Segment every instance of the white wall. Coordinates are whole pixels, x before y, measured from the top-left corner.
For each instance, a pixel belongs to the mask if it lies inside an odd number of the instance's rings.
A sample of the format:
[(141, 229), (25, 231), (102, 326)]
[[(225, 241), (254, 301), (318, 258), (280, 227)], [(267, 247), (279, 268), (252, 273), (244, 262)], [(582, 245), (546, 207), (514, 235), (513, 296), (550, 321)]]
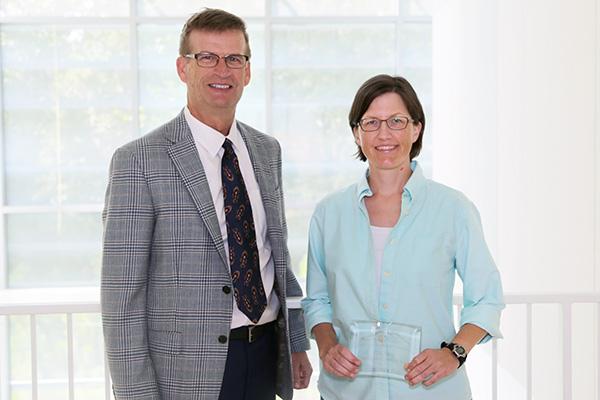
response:
[(596, 239), (599, 222), (598, 170), (600, 150), (596, 139), (598, 112), (598, 0), (580, 0), (573, 2), (562, 0), (439, 0), (434, 8), (433, 31), (433, 126), (430, 132), (434, 137), (433, 164), (434, 178), (462, 190), (472, 198), (480, 209), (488, 238), (502, 272), (507, 291), (542, 291), (559, 292), (600, 290), (600, 278)]
[[(475, 202), (481, 213), (487, 238), (501, 272), (506, 292), (588, 292), (600, 290), (600, 142), (598, 135), (600, 109), (600, 0), (436, 0), (433, 9), (433, 119), (429, 133), (434, 136), (433, 161), (433, 178), (461, 190)], [(533, 398), (546, 400), (563, 399), (560, 309), (554, 306), (534, 307), (533, 332)], [(574, 308), (573, 391), (573, 399), (598, 398), (597, 310)], [(500, 377), (500, 399), (524, 399), (524, 311), (508, 307), (503, 318), (504, 340), (499, 343)], [(470, 372), (476, 398), (490, 398), (488, 393), (477, 395), (478, 371), (472, 366)]]

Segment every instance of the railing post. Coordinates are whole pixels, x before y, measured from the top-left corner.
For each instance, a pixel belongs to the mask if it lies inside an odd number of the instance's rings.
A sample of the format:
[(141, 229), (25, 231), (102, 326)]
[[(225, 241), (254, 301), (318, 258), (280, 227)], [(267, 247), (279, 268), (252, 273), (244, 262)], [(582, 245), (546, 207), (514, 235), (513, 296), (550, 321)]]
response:
[(111, 400), (111, 381), (110, 377), (108, 361), (106, 355), (106, 353), (103, 358), (104, 360), (104, 364), (105, 384), (105, 400)]
[(74, 400), (74, 348), (73, 339), (74, 341), (72, 314), (67, 312), (67, 340), (68, 362), (68, 382), (69, 400)]
[(498, 358), (497, 339), (493, 338), (492, 341), (492, 400), (498, 400)]
[[(0, 356), (0, 381), (7, 383), (0, 386), (0, 400), (9, 400), (10, 384), (10, 367), (7, 356)], [(0, 315), (0, 354), (5, 355), (9, 355), (9, 317), (7, 316)]]
[(571, 303), (564, 302), (562, 303), (563, 319), (562, 324), (563, 322), (563, 400), (572, 400), (572, 356), (571, 352), (572, 346), (572, 341), (571, 322), (572, 318), (571, 313)]
[(32, 388), (32, 400), (38, 400), (38, 394), (37, 357), (37, 330), (36, 315), (31, 313), (30, 318), (30, 334), (31, 356), (31, 366)]
[(527, 400), (532, 400), (532, 335), (532, 304), (527, 302), (526, 307), (526, 384)]

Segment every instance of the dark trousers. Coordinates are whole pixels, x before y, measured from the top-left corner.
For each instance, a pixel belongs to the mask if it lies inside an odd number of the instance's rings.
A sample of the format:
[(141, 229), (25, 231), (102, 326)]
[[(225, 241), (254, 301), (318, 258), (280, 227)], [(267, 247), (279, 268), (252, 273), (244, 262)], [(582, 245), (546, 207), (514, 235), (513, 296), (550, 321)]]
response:
[(276, 391), (277, 343), (275, 329), (271, 329), (251, 344), (244, 340), (230, 340), (229, 344), (225, 370), (219, 400), (274, 400)]

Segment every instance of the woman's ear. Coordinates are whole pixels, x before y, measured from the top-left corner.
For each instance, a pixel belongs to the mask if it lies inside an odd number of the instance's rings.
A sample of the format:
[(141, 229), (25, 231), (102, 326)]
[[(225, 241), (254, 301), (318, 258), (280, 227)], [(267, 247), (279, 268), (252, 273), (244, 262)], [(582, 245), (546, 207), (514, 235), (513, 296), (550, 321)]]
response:
[(351, 130), (353, 131), (353, 135), (355, 140), (355, 143), (360, 146), (360, 138), (358, 130), (358, 127), (355, 127)]
[(412, 143), (415, 143), (419, 137), (422, 129), (422, 126), (421, 122), (416, 123), (418, 124), (413, 124)]

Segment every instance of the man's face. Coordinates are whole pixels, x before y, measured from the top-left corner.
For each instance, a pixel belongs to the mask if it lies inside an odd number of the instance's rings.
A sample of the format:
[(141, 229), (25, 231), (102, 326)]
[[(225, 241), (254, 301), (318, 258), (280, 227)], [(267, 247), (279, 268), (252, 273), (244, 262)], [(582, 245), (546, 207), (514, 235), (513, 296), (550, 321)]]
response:
[[(201, 115), (211, 113), (217, 115), (234, 114), (236, 106), (241, 97), (244, 87), (250, 82), (250, 66), (249, 61), (242, 69), (233, 69), (226, 66), (225, 61), (221, 58), (215, 67), (199, 67), (195, 59), (180, 57), (177, 61), (177, 68), (179, 77), (187, 86), (188, 106), (194, 115)], [(220, 56), (235, 54), (248, 54), (243, 33), (236, 30), (217, 32), (201, 31), (195, 30), (189, 33), (188, 44), (191, 54), (203, 52), (210, 52)]]

